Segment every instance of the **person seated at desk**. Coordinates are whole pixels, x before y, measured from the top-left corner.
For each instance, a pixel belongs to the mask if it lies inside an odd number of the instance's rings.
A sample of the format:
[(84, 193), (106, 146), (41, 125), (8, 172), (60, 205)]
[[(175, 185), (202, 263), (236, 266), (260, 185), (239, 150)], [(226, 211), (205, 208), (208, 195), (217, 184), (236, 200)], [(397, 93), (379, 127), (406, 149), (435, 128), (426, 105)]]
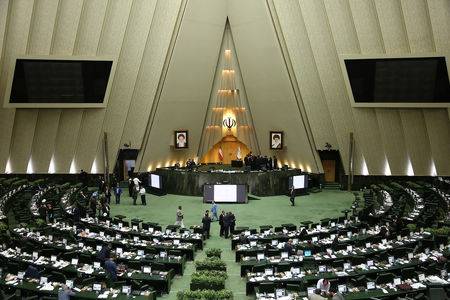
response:
[(97, 255), (97, 259), (99, 259), (102, 264), (103, 262), (103, 264), (110, 258), (111, 254), (111, 246), (109, 245), (103, 245), (101, 249), (98, 253)]
[(174, 165), (175, 170), (176, 169), (179, 169), (180, 167), (180, 163), (178, 160)]
[(284, 251), (289, 253), (289, 255), (295, 254), (293, 243), (292, 239), (289, 239), (288, 242), (285, 243), (284, 247)]
[(239, 236), (239, 244), (243, 244), (241, 245), (248, 244), (249, 242), (249, 240), (243, 231)]
[(115, 262), (116, 256), (113, 252), (108, 260), (106, 260), (105, 265), (105, 270), (107, 274), (107, 278), (112, 282), (118, 281), (117, 280), (117, 265)]
[(47, 218), (47, 207), (45, 203), (46, 201), (47, 200), (43, 199), (40, 206), (38, 210), (39, 215), (41, 219), (46, 220)]
[(323, 297), (321, 294), (321, 293), (320, 289), (316, 289), (313, 294), (308, 295), (308, 299), (311, 300), (325, 300), (328, 298)]
[(328, 295), (329, 293), (330, 287), (330, 283), (326, 278), (322, 278), (318, 280), (316, 288), (323, 294), (321, 295)]
[(388, 237), (389, 235), (389, 231), (386, 226), (381, 226), (379, 234), (380, 237)]
[(61, 288), (58, 292), (58, 300), (70, 300), (70, 296), (74, 296), (75, 294), (67, 285), (63, 284)]
[(24, 276), (24, 278), (37, 279), (39, 279), (41, 276), (38, 269), (35, 267), (31, 265), (29, 265), (26, 270)]

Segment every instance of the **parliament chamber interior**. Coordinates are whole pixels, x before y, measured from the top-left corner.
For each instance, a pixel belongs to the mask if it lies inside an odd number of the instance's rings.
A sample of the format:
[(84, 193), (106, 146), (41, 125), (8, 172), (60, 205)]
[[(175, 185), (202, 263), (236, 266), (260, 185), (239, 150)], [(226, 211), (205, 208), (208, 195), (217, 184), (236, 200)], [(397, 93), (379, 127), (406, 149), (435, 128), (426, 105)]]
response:
[(450, 46), (450, 0), (0, 0), (0, 300), (134, 299), (139, 300), (349, 300), (450, 300)]

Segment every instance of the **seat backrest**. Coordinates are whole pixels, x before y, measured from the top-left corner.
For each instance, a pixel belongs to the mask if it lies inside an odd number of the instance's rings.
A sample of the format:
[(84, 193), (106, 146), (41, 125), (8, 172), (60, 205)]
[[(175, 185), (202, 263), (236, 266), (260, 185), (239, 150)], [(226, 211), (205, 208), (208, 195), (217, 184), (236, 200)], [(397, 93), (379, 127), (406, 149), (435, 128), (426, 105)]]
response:
[(275, 291), (275, 287), (276, 287), (275, 283), (270, 282), (268, 283), (261, 283), (259, 286), (259, 292), (262, 293), (274, 293)]
[(448, 299), (446, 294), (444, 288), (440, 287), (430, 287), (428, 292), (428, 296), (430, 300), (435, 300)]

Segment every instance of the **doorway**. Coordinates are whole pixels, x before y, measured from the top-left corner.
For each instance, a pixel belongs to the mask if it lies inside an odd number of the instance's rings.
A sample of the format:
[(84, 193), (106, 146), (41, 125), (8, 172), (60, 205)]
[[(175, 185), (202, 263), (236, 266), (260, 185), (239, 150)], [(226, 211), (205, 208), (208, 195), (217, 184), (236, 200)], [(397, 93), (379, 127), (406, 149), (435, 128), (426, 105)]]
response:
[(321, 160), (324, 172), (324, 183), (340, 183), (342, 184), (345, 180), (342, 178), (345, 174), (340, 155), (339, 150), (318, 150), (319, 156)]
[(336, 180), (336, 161), (334, 160), (325, 159), (327, 160), (322, 160), (322, 162), (324, 173), (324, 178), (325, 182), (335, 182)]
[(135, 168), (136, 161), (139, 151), (138, 149), (120, 149), (118, 157), (114, 171), (115, 176), (117, 181), (126, 181), (129, 177), (133, 176)]

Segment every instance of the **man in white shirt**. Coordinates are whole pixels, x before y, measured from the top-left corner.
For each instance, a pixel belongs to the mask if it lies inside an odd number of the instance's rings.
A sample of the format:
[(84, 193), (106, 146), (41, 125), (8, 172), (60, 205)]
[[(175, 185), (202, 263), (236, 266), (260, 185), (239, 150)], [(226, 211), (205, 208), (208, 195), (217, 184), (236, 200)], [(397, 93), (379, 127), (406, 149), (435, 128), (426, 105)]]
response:
[(135, 186), (139, 186), (141, 182), (139, 179), (140, 178), (135, 177), (134, 179), (133, 177), (133, 182)]
[(144, 187), (142, 186), (139, 191), (139, 193), (141, 197), (141, 199), (142, 205), (146, 205), (146, 191)]
[(321, 280), (320, 278), (318, 282), (317, 283), (317, 289), (320, 289), (321, 292), (324, 293), (322, 292), (328, 293), (330, 288), (330, 283), (327, 279), (323, 278)]

